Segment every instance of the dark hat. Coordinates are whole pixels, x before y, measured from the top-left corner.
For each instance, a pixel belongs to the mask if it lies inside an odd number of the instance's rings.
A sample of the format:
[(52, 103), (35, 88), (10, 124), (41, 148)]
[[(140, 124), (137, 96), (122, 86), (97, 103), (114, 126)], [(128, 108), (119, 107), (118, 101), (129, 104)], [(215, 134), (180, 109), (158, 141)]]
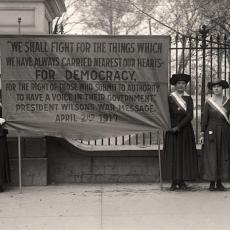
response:
[(208, 82), (207, 85), (208, 89), (211, 90), (213, 89), (211, 88), (215, 85), (219, 85), (223, 87), (223, 89), (229, 88), (229, 85), (227, 81), (225, 80), (220, 79), (216, 78), (215, 80), (214, 78), (212, 82)]
[(180, 74), (173, 74), (170, 80), (170, 84), (173, 85), (174, 85), (179, 81), (185, 81), (186, 83), (186, 84), (191, 80), (191, 76), (187, 74), (183, 74), (184, 73)]

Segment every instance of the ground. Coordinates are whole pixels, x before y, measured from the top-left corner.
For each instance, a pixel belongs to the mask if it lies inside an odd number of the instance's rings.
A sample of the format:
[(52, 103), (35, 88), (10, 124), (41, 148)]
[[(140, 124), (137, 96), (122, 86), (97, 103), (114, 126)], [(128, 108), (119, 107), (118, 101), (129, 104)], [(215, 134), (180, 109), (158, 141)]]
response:
[[(193, 188), (189, 191), (177, 191), (173, 192), (169, 191), (169, 184), (165, 184), (162, 192), (158, 183), (153, 184), (95, 184), (55, 185), (39, 187), (23, 187), (21, 195), (17, 187), (7, 189), (4, 193), (0, 193), (0, 229), (5, 230), (106, 230), (181, 230), (222, 230), (230, 228), (230, 191), (220, 192), (208, 192), (208, 184), (190, 184)], [(228, 188), (230, 184), (225, 184)]]

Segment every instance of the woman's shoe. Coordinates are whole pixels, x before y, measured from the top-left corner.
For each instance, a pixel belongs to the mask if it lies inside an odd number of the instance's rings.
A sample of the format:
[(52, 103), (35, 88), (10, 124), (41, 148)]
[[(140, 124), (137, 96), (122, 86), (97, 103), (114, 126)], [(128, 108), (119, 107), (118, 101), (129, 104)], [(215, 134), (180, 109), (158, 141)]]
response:
[(4, 192), (4, 190), (2, 186), (0, 186), (0, 192)]
[(173, 181), (170, 188), (170, 191), (175, 191), (177, 188), (177, 183), (174, 181)]
[(217, 181), (216, 186), (217, 190), (220, 191), (226, 191), (226, 188), (224, 186), (221, 182), (222, 181)]
[(183, 190), (187, 190), (188, 188), (188, 186), (184, 183), (186, 182), (182, 181), (179, 183), (179, 189)]
[(209, 191), (214, 191), (215, 189), (215, 182), (213, 181), (210, 182)]

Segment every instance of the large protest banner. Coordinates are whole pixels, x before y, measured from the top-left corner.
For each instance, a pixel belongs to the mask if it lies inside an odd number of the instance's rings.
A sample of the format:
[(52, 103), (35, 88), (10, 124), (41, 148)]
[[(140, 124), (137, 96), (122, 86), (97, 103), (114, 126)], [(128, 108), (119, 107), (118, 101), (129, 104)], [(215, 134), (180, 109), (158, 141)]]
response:
[(0, 38), (2, 61), (2, 80), (3, 114), (8, 126), (27, 134), (35, 132), (45, 135), (91, 139), (149, 131), (156, 129), (167, 129), (169, 125), (169, 117), (167, 96), (168, 92), (168, 74), (169, 36), (73, 36), (41, 35), (37, 36), (27, 35), (5, 35)]

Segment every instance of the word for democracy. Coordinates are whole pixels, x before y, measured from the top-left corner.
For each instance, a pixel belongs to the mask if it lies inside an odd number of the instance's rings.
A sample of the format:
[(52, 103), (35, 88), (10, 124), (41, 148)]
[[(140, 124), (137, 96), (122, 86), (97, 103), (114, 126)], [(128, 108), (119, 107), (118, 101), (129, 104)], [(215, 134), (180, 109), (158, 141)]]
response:
[(91, 70), (93, 71), (87, 70), (77, 70), (69, 71), (71, 70), (66, 70), (66, 72), (65, 76), (66, 80), (87, 80), (87, 81), (91, 80), (93, 81), (97, 80), (102, 81), (135, 81), (136, 79), (134, 75), (135, 75), (135, 71), (129, 71), (125, 70), (121, 71), (114, 71), (106, 70), (108, 71), (100, 70), (102, 71)]

